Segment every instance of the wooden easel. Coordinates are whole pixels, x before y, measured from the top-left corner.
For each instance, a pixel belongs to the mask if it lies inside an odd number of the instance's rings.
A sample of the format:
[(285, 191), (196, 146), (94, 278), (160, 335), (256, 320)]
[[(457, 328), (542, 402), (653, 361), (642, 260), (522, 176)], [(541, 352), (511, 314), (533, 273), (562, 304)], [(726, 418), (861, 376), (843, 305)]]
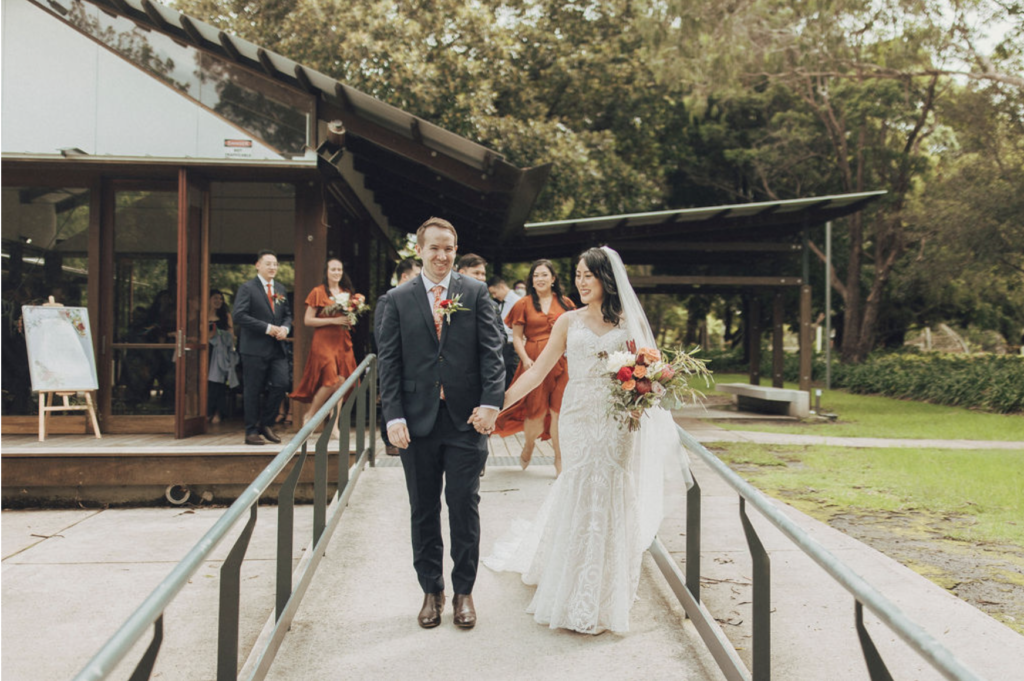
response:
[[(47, 413), (55, 411), (61, 412), (78, 411), (87, 411), (94, 431), (95, 437), (101, 439), (101, 435), (92, 397), (92, 391), (83, 391), (87, 405), (71, 405), (69, 398), (76, 395), (78, 391), (40, 391), (38, 395), (39, 403), (39, 441), (46, 441), (46, 425)], [(53, 296), (49, 296), (48, 302), (43, 304), (44, 307), (65, 307), (61, 304), (55, 302)], [(52, 406), (57, 396), (62, 398), (63, 406)]]

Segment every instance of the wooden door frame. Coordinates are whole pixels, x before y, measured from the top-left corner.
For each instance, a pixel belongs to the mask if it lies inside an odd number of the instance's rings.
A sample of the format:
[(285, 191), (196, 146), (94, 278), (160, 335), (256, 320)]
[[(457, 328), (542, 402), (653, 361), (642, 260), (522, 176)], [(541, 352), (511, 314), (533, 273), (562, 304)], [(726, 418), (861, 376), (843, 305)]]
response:
[[(207, 382), (209, 354), (208, 323), (209, 277), (209, 222), (210, 198), (209, 179), (182, 166), (178, 176), (178, 224), (177, 245), (178, 261), (176, 301), (177, 333), (174, 430), (176, 439), (206, 433)], [(199, 361), (199, 395), (198, 414), (190, 417), (186, 414), (188, 359), (188, 352), (195, 352), (194, 361)], [(201, 192), (199, 208), (199, 254), (191, 253), (192, 207), (189, 194), (192, 189)], [(189, 304), (198, 305), (198, 343), (188, 343)], [(191, 267), (199, 267), (199, 289), (196, 293), (189, 289)]]

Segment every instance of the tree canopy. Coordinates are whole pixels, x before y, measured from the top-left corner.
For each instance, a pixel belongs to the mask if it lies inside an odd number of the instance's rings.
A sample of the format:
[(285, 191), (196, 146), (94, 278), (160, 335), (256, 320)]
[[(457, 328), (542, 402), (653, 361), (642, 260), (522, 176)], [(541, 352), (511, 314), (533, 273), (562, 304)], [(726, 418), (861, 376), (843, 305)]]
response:
[(943, 320), (997, 330), (1012, 343), (1020, 343), (1024, 317), (1024, 6), (1003, 0), (744, 0), (724, 4), (695, 0), (443, 0), (400, 2), (392, 0), (177, 0), (177, 8), (315, 68), (379, 98), (497, 150), (517, 165), (555, 164), (531, 221), (884, 189), (890, 193), (880, 204), (837, 225), (834, 257), (844, 358), (858, 361), (879, 345), (900, 343), (909, 327)]

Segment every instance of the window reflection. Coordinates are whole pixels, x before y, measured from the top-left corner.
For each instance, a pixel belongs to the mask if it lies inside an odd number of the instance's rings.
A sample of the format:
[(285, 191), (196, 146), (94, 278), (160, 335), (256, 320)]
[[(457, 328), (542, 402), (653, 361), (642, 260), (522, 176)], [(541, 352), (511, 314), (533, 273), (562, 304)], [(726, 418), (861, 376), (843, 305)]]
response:
[(32, 391), (26, 344), (21, 322), (22, 306), (43, 304), (50, 296), (66, 306), (87, 306), (88, 257), (89, 191), (83, 188), (5, 187), (2, 191), (2, 313), (2, 399), (2, 415), (29, 415), (39, 413)]
[(230, 62), (175, 41), (170, 36), (141, 27), (126, 17), (111, 15), (90, 4), (75, 0), (64, 13), (54, 12), (59, 17), (187, 96), (247, 131), (285, 156), (303, 155), (308, 138), (308, 125), (313, 112), (312, 98)]
[(174, 345), (176, 337), (177, 213), (177, 194), (170, 191), (117, 191), (115, 195), (114, 231), (114, 325), (112, 410), (114, 414), (135, 415), (173, 414), (175, 389)]

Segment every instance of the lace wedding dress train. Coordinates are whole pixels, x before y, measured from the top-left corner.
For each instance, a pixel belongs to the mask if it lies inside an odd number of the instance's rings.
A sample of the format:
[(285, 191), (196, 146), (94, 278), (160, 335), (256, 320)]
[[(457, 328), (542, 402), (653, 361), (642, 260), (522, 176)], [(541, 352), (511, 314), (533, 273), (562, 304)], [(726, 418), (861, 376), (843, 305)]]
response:
[(628, 334), (619, 327), (598, 337), (574, 313), (567, 334), (568, 380), (560, 416), (560, 441), (564, 467), (533, 522), (517, 521), (483, 561), (490, 569), (520, 572), (525, 583), (538, 586), (528, 610), (539, 623), (589, 634), (628, 631), (628, 615), (638, 587), (643, 550), (637, 501), (633, 477), (634, 435), (607, 415), (610, 382), (603, 370), (605, 362), (597, 353), (624, 350)]

